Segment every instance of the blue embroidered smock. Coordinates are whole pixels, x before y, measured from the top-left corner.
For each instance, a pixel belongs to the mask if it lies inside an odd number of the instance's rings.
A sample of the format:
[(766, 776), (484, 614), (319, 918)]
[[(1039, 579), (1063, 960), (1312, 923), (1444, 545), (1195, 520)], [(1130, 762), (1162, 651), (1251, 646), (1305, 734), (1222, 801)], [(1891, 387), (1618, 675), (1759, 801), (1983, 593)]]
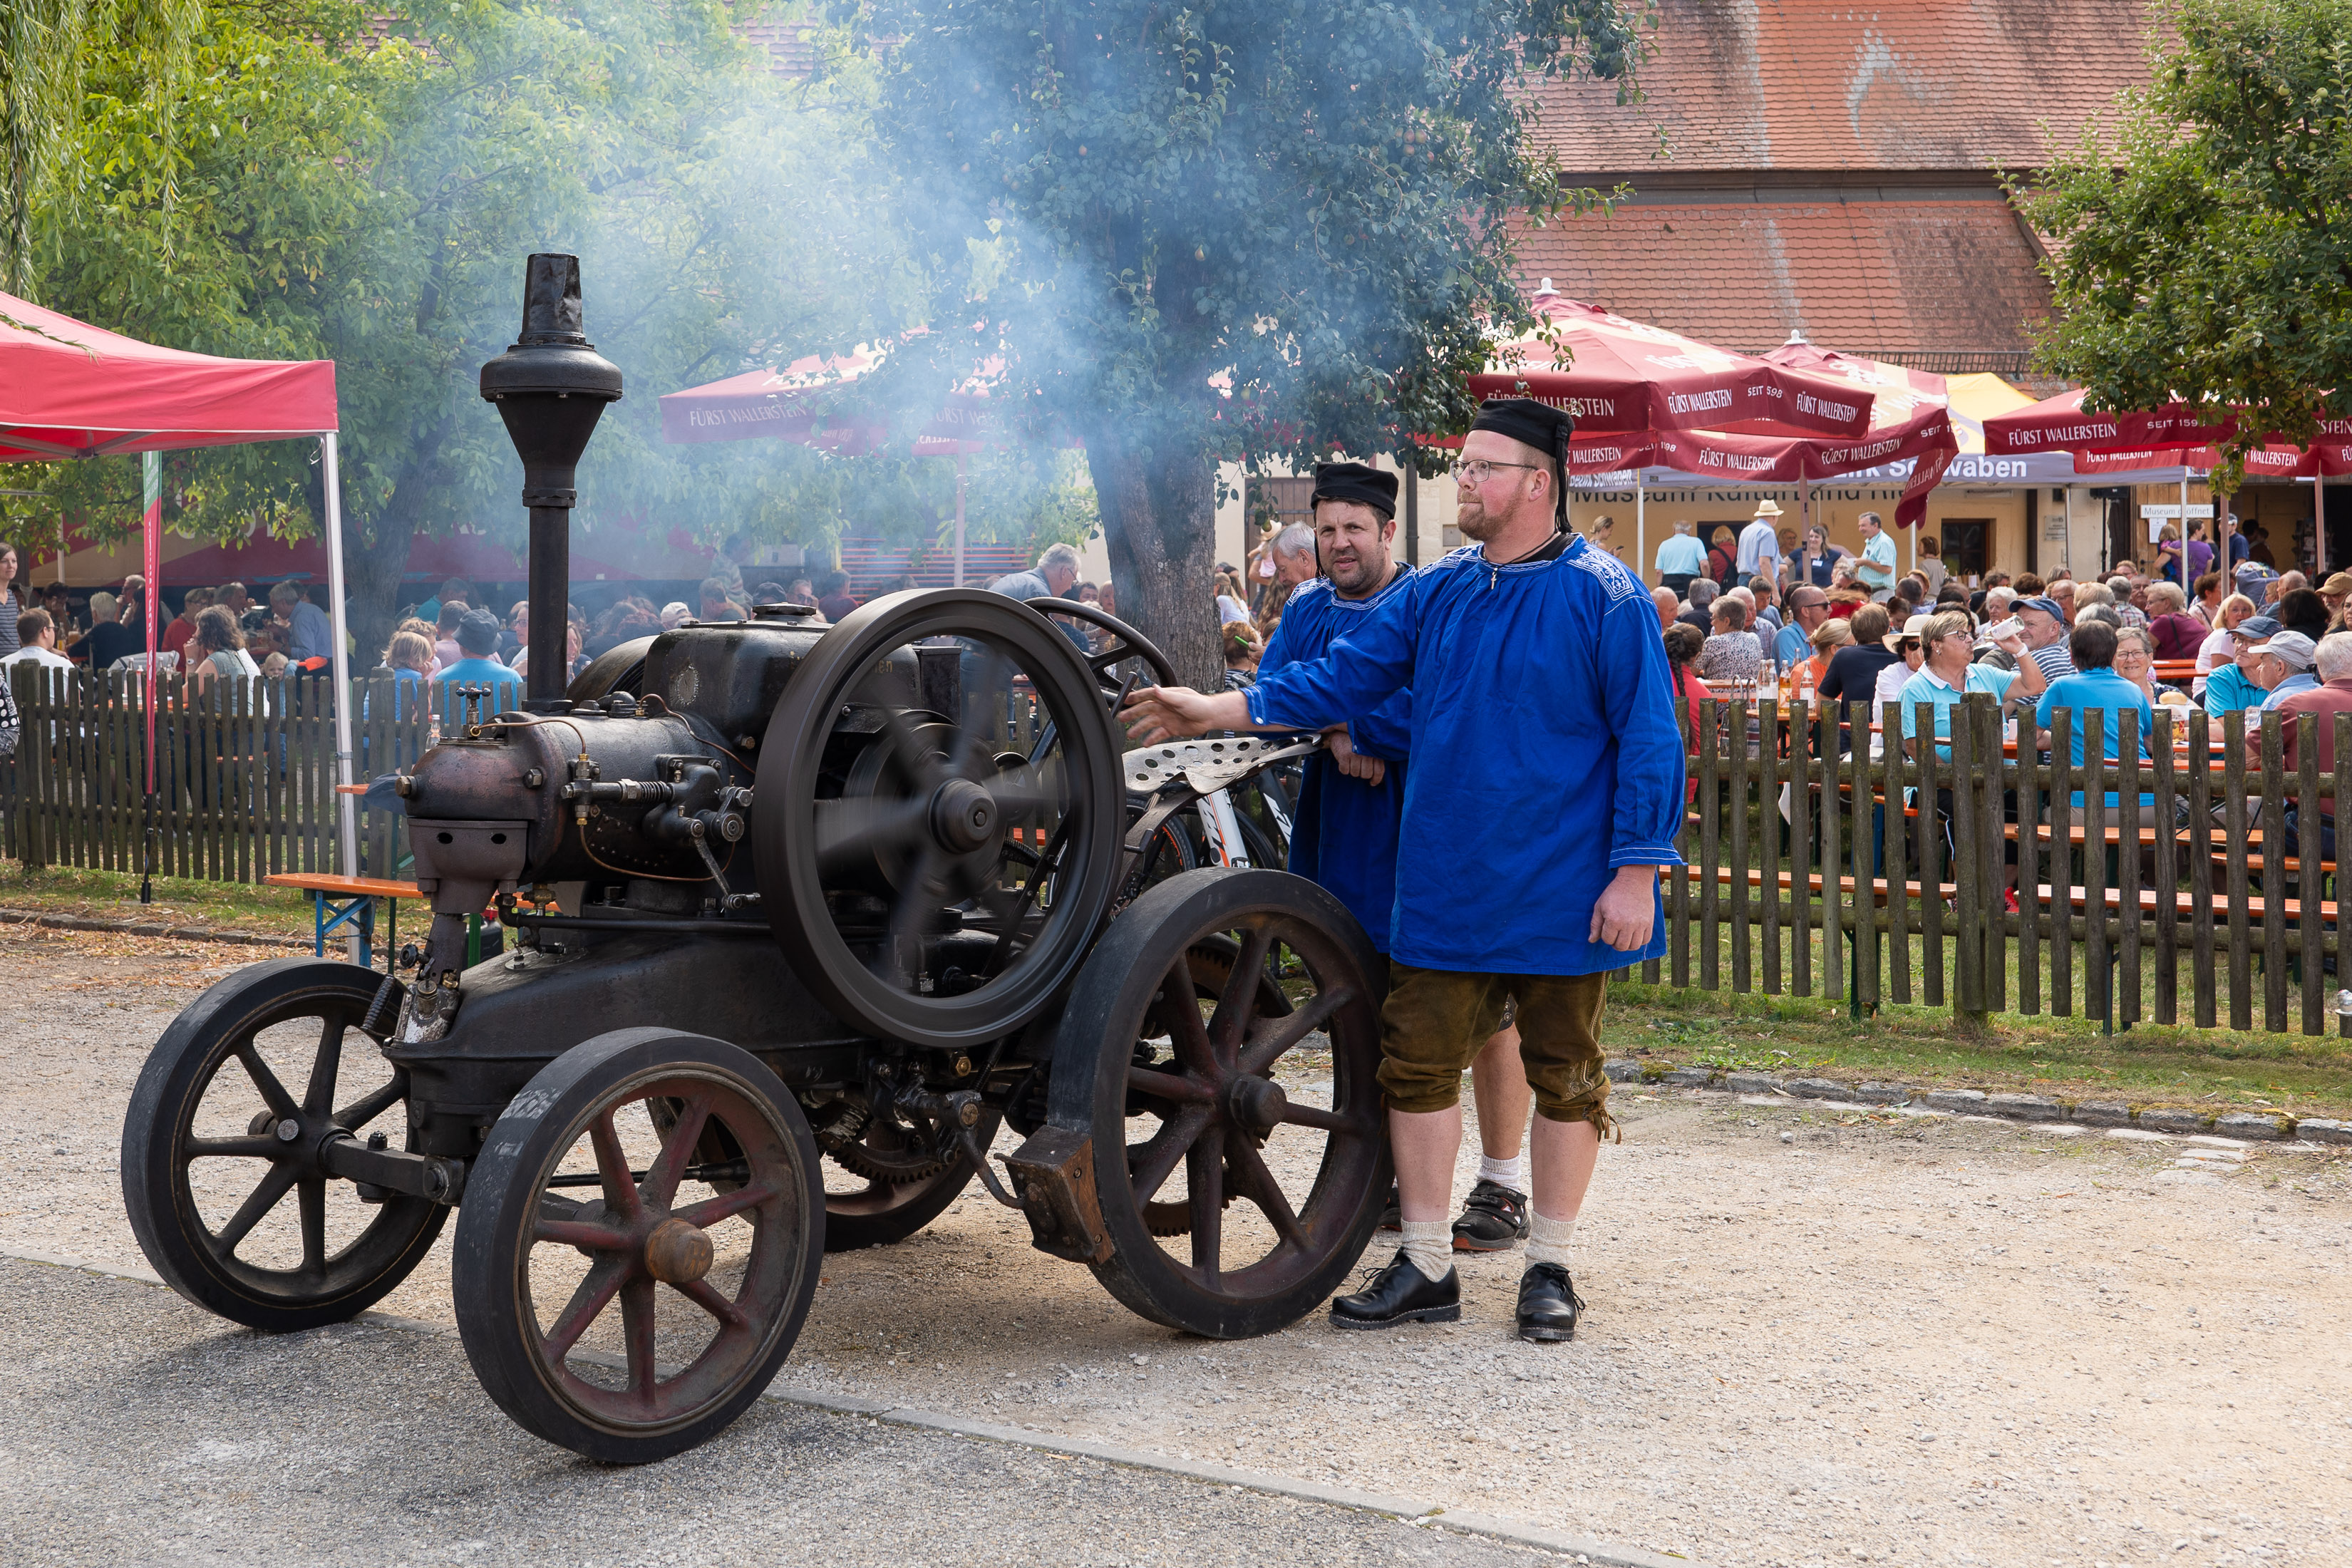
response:
[[(1328, 750), (1308, 759), (1289, 850), (1288, 868), (1330, 890), (1358, 919), (1384, 954), (1388, 950), (1396, 889), (1396, 864), (1411, 738), (1412, 692), (1404, 689), (1370, 712), (1349, 719), (1349, 742), (1358, 752), (1383, 760), (1388, 769), (1380, 786), (1344, 775)], [(1259, 666), (1260, 679), (1283, 668), (1322, 658), (1334, 640), (1352, 630), (1379, 605), (1401, 592), (1414, 571), (1402, 566), (1387, 585), (1360, 601), (1342, 598), (1328, 579), (1315, 579), (1294, 591)]]
[(1376, 710), (1401, 690), (1412, 692), (1410, 745), (1389, 952), (1403, 964), (1452, 971), (1563, 975), (1607, 972), (1664, 953), (1664, 914), (1654, 914), (1651, 943), (1630, 955), (1589, 940), (1593, 906), (1618, 867), (1681, 864), (1675, 847), (1685, 804), (1684, 753), (1657, 619), (1648, 594), (1618, 560), (1573, 536), (1555, 558), (1496, 565), (1468, 545), (1412, 576), (1332, 643), (1324, 658), (1264, 674), (1247, 699), (1254, 723), (1318, 730)]

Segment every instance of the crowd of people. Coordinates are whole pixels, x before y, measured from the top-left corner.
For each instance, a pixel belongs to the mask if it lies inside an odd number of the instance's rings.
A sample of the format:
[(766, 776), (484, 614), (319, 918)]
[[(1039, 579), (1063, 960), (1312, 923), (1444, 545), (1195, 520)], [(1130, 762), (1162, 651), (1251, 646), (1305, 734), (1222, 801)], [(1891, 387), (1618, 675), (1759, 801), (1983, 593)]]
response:
[[(1867, 561), (1826, 544), (1816, 528), (1787, 556), (1775, 548), (1796, 536), (1773, 527), (1779, 510), (1767, 500), (1717, 577), (1685, 522), (1658, 551), (1654, 602), (1682, 695), (1769, 687), (1786, 699), (1811, 697), (1850, 704), (1921, 700), (1936, 685), (1919, 679), (1930, 659), (1934, 622), (1955, 614), (1969, 636), (1969, 662), (2027, 678), (2007, 691), (2012, 701), (2033, 697), (2082, 665), (2073, 639), (2084, 626), (2105, 626), (2118, 647), (2112, 663), (2147, 704), (2199, 708), (2216, 717), (2237, 710), (2275, 711), (2313, 681), (2316, 644), (2346, 629), (2352, 573), (2336, 572), (2315, 589), (2304, 574), (2242, 559), (2228, 577), (2209, 569), (2184, 586), (2156, 574), (2178, 558), (2126, 563), (2102, 579), (1993, 573), (1969, 585), (1949, 576), (1931, 538), (1918, 541), (1918, 565), (1874, 590), (1866, 586)], [(1869, 550), (1889, 538), (1875, 513), (1860, 520)]]
[[(241, 582), (216, 587), (189, 587), (174, 611), (165, 598), (162, 612), (171, 612), (157, 630), (158, 663), (165, 670), (181, 670), (201, 682), (221, 675), (283, 676), (291, 671), (325, 669), (331, 656), (332, 634), (330, 617), (299, 584), (277, 583), (256, 603)], [(77, 608), (72, 592), (57, 583), (36, 589), (0, 579), (0, 666), (26, 663), (63, 669), (121, 671), (143, 665), (146, 648), (147, 584), (134, 574), (114, 587), (91, 593)], [(14, 574), (16, 552), (0, 543), (0, 573)]]

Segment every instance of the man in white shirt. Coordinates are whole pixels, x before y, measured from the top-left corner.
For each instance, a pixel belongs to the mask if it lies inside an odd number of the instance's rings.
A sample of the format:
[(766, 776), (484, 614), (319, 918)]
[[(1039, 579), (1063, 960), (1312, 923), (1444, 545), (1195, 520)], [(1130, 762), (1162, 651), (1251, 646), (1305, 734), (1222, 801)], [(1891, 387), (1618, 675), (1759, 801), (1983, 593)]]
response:
[(1857, 583), (1875, 602), (1883, 604), (1891, 597), (1897, 579), (1895, 548), (1876, 512), (1863, 512), (1858, 523), (1864, 548), (1856, 562)]
[(1780, 560), (1776, 527), (1782, 510), (1772, 500), (1760, 500), (1754, 519), (1740, 533), (1737, 552), (1738, 571), (1742, 581), (1761, 575), (1778, 584)]
[(76, 668), (71, 660), (56, 652), (57, 633), (54, 620), (46, 610), (29, 609), (18, 616), (16, 629), (21, 644), (19, 650), (0, 660), (0, 668), (24, 664), (69, 670)]

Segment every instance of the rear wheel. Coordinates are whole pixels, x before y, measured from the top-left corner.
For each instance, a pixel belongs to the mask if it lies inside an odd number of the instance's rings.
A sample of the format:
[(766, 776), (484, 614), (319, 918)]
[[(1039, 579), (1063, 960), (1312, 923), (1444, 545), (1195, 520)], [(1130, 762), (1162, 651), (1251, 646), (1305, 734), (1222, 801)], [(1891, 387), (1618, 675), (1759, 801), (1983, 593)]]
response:
[(1213, 1338), (1239, 1338), (1277, 1331), (1319, 1305), (1355, 1265), (1378, 1222), (1391, 1172), (1376, 1075), (1382, 967), (1363, 931), (1333, 897), (1301, 878), (1255, 869), (1191, 871), (1148, 889), (1115, 921), (1082, 971), (1057, 1031), (1051, 1093), (1052, 1122), (1089, 1137), (1096, 1188), (1112, 1256), (1091, 1267), (1113, 1295), (1149, 1320)]

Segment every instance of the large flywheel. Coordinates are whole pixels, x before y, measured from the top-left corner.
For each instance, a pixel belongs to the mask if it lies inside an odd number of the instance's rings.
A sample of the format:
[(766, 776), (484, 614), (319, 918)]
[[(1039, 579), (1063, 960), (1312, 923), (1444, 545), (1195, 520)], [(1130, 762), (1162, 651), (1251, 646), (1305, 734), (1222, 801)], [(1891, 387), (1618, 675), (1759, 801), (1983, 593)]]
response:
[(1096, 671), (1064, 633), (1021, 603), (979, 590), (897, 593), (870, 602), (830, 630), (795, 672), (779, 702), (761, 752), (752, 837), (763, 905), (777, 940), (806, 984), (842, 1020), (876, 1036), (936, 1047), (972, 1048), (1020, 1028), (1038, 1015), (1076, 972), (1116, 891), (1124, 821), (1117, 736)]

